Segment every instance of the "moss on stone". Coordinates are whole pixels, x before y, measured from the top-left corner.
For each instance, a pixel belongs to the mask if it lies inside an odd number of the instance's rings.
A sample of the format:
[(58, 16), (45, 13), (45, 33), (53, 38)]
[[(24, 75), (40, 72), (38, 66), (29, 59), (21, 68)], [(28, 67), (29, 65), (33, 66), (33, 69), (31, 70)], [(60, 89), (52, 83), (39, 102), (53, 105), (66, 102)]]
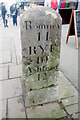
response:
[(33, 96), (29, 98), (30, 102), (30, 104), (35, 104), (35, 96)]
[(38, 89), (34, 89), (30, 88), (29, 91), (39, 90), (47, 88), (53, 87), (57, 86), (55, 84), (51, 84), (51, 85), (44, 87), (42, 87)]
[(70, 97), (71, 95), (70, 91), (68, 90), (67, 90), (64, 95), (64, 97)]
[(64, 110), (60, 109), (56, 110), (53, 110), (50, 115), (51, 118), (60, 118), (64, 116)]

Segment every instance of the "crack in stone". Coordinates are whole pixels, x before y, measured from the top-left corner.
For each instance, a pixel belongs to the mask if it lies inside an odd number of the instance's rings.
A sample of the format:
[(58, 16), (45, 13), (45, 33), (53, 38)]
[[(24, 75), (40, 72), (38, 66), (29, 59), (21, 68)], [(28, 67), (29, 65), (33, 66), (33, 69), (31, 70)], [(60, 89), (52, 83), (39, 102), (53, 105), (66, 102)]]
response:
[(8, 100), (7, 98), (6, 110), (6, 120), (8, 120)]

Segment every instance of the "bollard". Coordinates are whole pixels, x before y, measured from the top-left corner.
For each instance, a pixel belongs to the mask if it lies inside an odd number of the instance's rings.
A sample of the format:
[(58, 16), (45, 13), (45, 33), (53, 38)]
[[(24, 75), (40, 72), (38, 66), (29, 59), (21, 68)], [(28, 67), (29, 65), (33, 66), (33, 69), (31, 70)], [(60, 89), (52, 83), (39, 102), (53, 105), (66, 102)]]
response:
[(61, 31), (62, 21), (60, 15), (54, 10), (48, 7), (37, 6), (37, 7), (30, 8), (25, 12), (21, 18), (20, 27), (21, 25), (21, 35), (22, 53), (22, 66), (23, 72), (22, 85), (24, 97), (24, 102), (25, 100), (26, 107), (30, 107), (30, 106), (42, 104), (55, 101), (58, 100), (59, 95), (58, 94), (58, 84), (57, 79), (59, 75), (59, 69), (60, 51), (60, 47)]

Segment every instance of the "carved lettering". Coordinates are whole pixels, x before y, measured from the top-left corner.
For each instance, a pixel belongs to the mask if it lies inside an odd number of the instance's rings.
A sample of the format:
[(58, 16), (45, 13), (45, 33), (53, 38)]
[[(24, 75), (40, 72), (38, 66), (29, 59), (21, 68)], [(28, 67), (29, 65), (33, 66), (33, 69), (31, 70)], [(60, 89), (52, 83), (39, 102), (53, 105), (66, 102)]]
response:
[(50, 48), (50, 52), (52, 52), (53, 51), (53, 47), (51, 43)]
[(43, 57), (41, 57), (41, 61), (43, 64)]
[(48, 31), (46, 34), (46, 41), (48, 41)]
[(48, 26), (47, 24), (47, 28), (48, 30)]
[(43, 46), (39, 46), (42, 52), (43, 53), (44, 53), (44, 49), (41, 47)]
[(50, 27), (50, 29), (55, 26), (50, 25), (46, 25), (42, 24), (44, 25), (38, 25), (34, 28), (39, 29), (46, 29), (44, 28), (49, 29)]
[(26, 30), (32, 29), (31, 28), (31, 21), (25, 21), (26, 25)]
[(37, 64), (39, 64), (39, 57), (37, 57)]
[(40, 74), (38, 74), (38, 81), (40, 81)]
[(29, 48), (29, 53), (31, 56), (31, 45)]
[(40, 41), (40, 31), (38, 34), (38, 41)]
[(48, 61), (48, 56), (46, 56), (46, 61)]
[(34, 47), (34, 54), (36, 54), (36, 47)]
[(37, 72), (39, 72), (39, 66), (37, 66)]
[(31, 72), (32, 72), (30, 67), (28, 67), (28, 68), (31, 74)]

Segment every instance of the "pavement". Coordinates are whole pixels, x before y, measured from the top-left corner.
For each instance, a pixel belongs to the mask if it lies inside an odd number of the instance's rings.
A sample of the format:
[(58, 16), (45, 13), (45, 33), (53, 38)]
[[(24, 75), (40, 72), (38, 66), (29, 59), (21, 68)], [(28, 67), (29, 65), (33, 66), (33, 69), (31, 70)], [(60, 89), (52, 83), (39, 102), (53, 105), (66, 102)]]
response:
[(4, 29), (1, 18), (0, 19), (0, 120), (3, 118), (26, 118), (24, 119), (31, 118), (52, 118), (64, 120), (64, 118), (70, 118), (70, 119), (74, 118), (78, 118), (78, 113), (79, 115), (80, 111), (78, 108), (79, 103), (78, 98), (79, 97), (78, 92), (78, 56), (78, 51), (76, 48), (75, 44), (75, 40), (74, 36), (69, 38), (69, 42), (66, 46), (65, 40), (66, 42), (66, 37), (68, 29), (68, 25), (62, 26), (61, 48), (60, 63), (60, 69), (58, 81), (59, 86), (59, 99), (55, 102), (53, 102), (41, 105), (33, 106), (29, 108), (27, 108), (25, 107), (25, 103), (23, 97), (22, 89), (21, 84), (22, 69), (21, 54), (21, 49), (20, 32), (20, 28), (19, 24), (20, 20), (18, 17), (18, 26), (12, 26), (12, 19), (9, 19), (9, 27)]
[(75, 36), (70, 36), (68, 42), (68, 44), (66, 44), (66, 40), (68, 31), (69, 25), (63, 25), (62, 30), (62, 35), (61, 39), (62, 37), (61, 42), (61, 49), (60, 58), (61, 56), (60, 61), (60, 69), (64, 74), (67, 78), (67, 79), (71, 81), (71, 82), (75, 87), (78, 91), (78, 60), (79, 56), (78, 58), (79, 49), (76, 49)]

